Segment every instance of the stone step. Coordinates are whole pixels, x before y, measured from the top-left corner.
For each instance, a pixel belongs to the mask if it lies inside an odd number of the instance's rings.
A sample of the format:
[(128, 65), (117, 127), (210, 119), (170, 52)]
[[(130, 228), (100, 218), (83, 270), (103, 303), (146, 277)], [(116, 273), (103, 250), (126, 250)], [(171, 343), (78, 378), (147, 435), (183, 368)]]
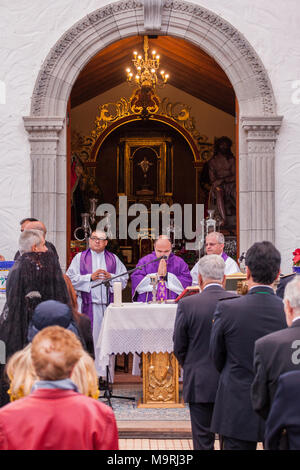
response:
[(120, 438), (145, 438), (176, 439), (191, 439), (191, 426), (190, 422), (184, 421), (128, 421), (118, 420), (117, 424)]

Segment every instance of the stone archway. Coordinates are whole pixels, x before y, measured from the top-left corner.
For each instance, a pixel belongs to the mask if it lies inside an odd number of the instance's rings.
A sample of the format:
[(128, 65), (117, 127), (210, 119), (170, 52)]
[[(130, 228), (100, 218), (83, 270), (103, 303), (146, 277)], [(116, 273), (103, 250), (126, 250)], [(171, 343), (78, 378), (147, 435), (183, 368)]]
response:
[(271, 85), (264, 67), (254, 49), (238, 30), (216, 14), (198, 5), (184, 1), (160, 0), (126, 0), (110, 4), (89, 14), (69, 29), (51, 49), (38, 75), (32, 98), (30, 116), (23, 118), (31, 145), (32, 173), (32, 215), (43, 220), (51, 230), (48, 235), (57, 246), (63, 266), (65, 265), (66, 239), (66, 126), (65, 119), (68, 99), (79, 72), (94, 55), (109, 44), (131, 35), (154, 34), (175, 36), (191, 42), (212, 56), (224, 70), (233, 85), (239, 104), (240, 116), (239, 129), (239, 143), (240, 149), (239, 166), (240, 250), (245, 250), (252, 242), (267, 239), (274, 242), (274, 149), (282, 118), (276, 115), (276, 105)]

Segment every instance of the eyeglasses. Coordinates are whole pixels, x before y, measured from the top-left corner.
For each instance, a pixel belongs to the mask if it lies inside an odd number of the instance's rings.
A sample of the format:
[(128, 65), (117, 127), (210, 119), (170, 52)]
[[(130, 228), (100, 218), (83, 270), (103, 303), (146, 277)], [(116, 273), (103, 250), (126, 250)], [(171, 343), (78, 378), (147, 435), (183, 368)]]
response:
[(104, 241), (108, 240), (105, 238), (91, 237), (90, 240), (97, 242)]

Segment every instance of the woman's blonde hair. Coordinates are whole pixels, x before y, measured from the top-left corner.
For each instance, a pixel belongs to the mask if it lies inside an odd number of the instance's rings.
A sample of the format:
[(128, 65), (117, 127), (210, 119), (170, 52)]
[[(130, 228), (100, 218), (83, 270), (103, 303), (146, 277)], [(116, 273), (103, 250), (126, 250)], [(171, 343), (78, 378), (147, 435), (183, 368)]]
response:
[[(38, 378), (32, 365), (31, 350), (31, 343), (22, 350), (15, 353), (9, 360), (6, 367), (6, 372), (10, 382), (10, 387), (8, 391), (10, 397), (10, 401), (14, 401), (27, 395), (30, 394), (33, 384)], [(93, 360), (89, 354), (83, 350), (80, 358), (75, 365), (70, 378), (77, 386), (79, 392), (94, 399), (98, 399), (100, 395), (98, 384), (98, 379)]]
[(79, 392), (94, 399), (98, 399), (100, 394), (98, 386), (98, 379), (93, 359), (91, 357), (88, 353), (84, 351), (81, 357), (75, 366), (71, 375), (71, 380), (77, 385)]
[(31, 392), (32, 385), (37, 379), (35, 371), (32, 364), (31, 353), (31, 343), (22, 350), (16, 352), (9, 360), (6, 367), (6, 372), (8, 376), (10, 383), (10, 387), (8, 393), (10, 397), (10, 401), (14, 401), (27, 395)]

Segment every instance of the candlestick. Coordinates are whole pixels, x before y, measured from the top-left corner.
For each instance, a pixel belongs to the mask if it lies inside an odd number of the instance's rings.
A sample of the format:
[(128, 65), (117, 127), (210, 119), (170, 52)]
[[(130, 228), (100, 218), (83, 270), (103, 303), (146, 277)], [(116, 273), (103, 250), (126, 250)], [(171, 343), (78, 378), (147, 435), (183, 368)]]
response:
[(115, 281), (117, 282), (113, 282), (113, 288), (114, 300), (113, 305), (116, 306), (122, 306), (122, 284), (123, 283)]

